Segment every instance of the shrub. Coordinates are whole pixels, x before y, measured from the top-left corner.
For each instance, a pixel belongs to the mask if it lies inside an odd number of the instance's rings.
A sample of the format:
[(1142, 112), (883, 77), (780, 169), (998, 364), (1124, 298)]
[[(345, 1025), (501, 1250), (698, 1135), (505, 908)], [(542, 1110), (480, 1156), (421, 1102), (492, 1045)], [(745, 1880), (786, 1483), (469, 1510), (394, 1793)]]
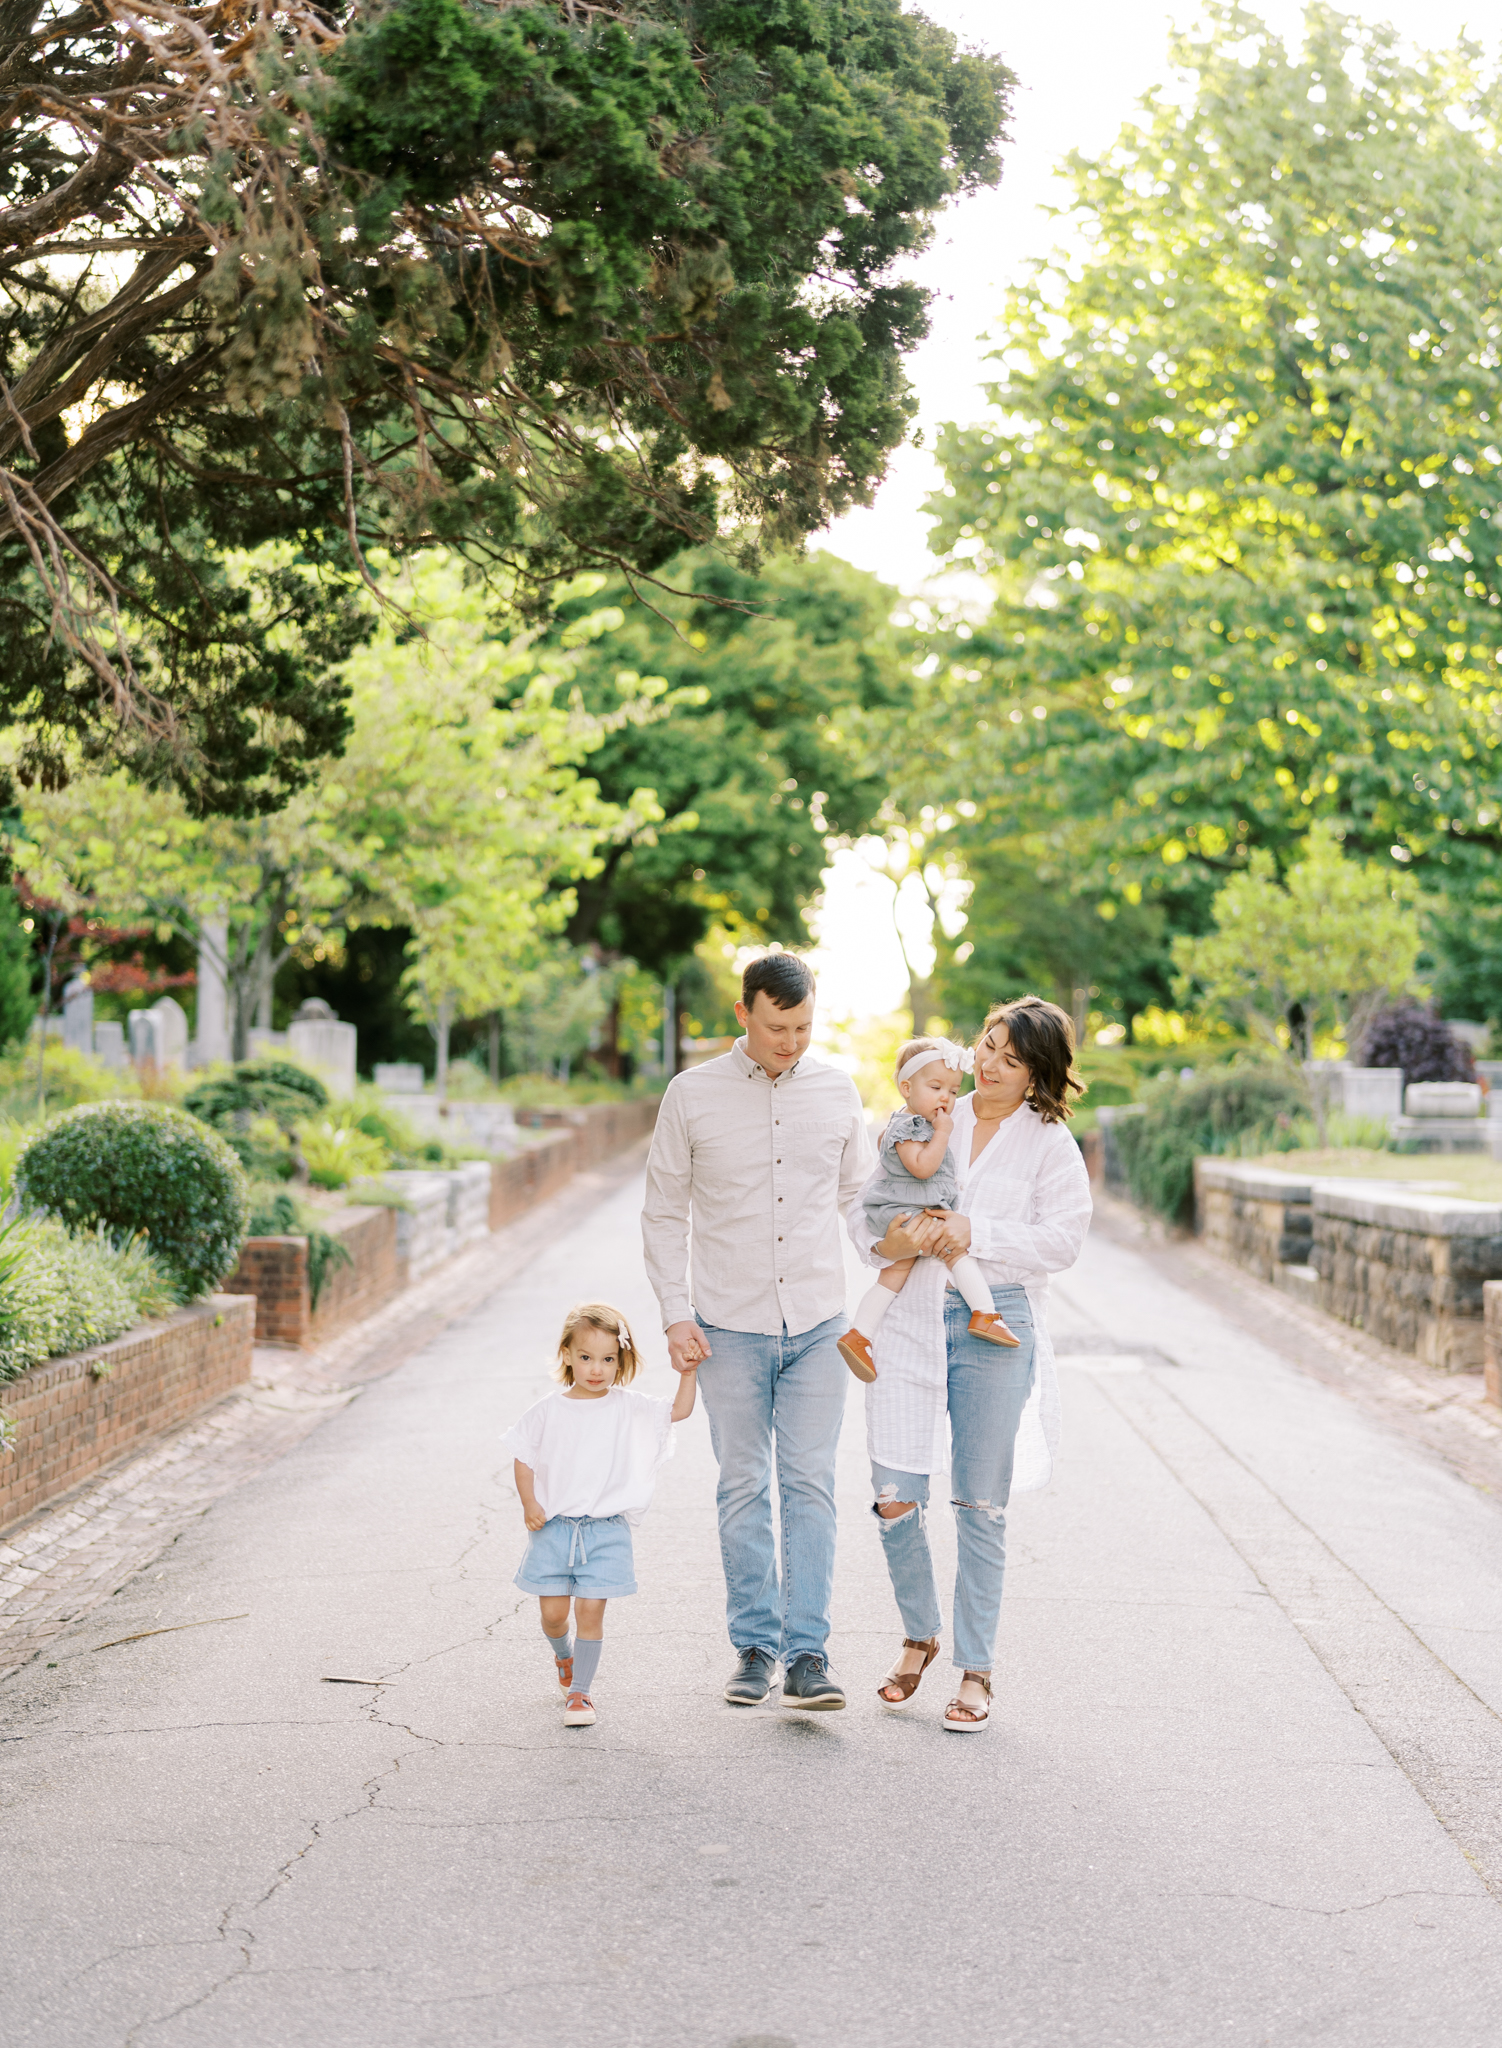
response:
[[(49, 1112), (79, 1104), (136, 1095), (141, 1091), (134, 1069), (113, 1070), (94, 1056), (49, 1039), (41, 1060), (43, 1095)], [(20, 1120), (35, 1119), (38, 1105), (38, 1054), (34, 1045), (26, 1045), (0, 1057), (0, 1116)]]
[(328, 1106), (328, 1092), (316, 1077), (289, 1062), (261, 1058), (240, 1063), (230, 1070), (218, 1072), (197, 1083), (183, 1098), (183, 1107), (219, 1132), (250, 1174), (288, 1178), (297, 1164), (289, 1137), (295, 1125), (312, 1111)]
[(1414, 1006), (1404, 1006), (1380, 1012), (1370, 1024), (1360, 1046), (1359, 1064), (1372, 1067), (1401, 1068), (1405, 1082), (1472, 1081), (1476, 1079), (1472, 1049), (1430, 1011)]
[(350, 1252), (342, 1240), (322, 1227), (313, 1211), (306, 1209), (284, 1190), (252, 1189), (248, 1236), (303, 1235), (306, 1239), (310, 1305), (316, 1309), (326, 1278), (332, 1269), (353, 1264)]
[(192, 1115), (167, 1104), (116, 1102), (76, 1107), (55, 1119), (19, 1152), (13, 1185), (25, 1208), (49, 1211), (74, 1228), (102, 1225), (118, 1240), (144, 1233), (151, 1253), (188, 1299), (213, 1287), (235, 1264), (248, 1220), (248, 1189), (240, 1163), (221, 1137)]
[(355, 1123), (330, 1118), (299, 1125), (297, 1135), (300, 1149), (313, 1184), (330, 1189), (342, 1188), (358, 1177), (379, 1174), (392, 1164), (387, 1145)]
[(118, 1249), (103, 1235), (73, 1233), (56, 1217), (26, 1216), (12, 1223), (0, 1236), (0, 1382), (11, 1380), (47, 1359), (110, 1341), (145, 1319), (171, 1311), (177, 1298), (170, 1279), (137, 1239)]
[(1165, 1074), (1143, 1091), (1144, 1115), (1120, 1121), (1114, 1130), (1132, 1198), (1172, 1221), (1186, 1221), (1192, 1206), (1194, 1157), (1201, 1155), (1268, 1149), (1308, 1111), (1307, 1094), (1294, 1075), (1271, 1065), (1249, 1063), (1185, 1079)]

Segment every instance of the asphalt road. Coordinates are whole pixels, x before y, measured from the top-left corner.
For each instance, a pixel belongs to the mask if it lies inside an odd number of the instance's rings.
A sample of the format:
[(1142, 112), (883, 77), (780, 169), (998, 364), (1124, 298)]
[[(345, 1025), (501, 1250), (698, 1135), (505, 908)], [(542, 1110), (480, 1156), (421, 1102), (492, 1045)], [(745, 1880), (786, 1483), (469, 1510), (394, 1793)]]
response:
[[(900, 1637), (868, 1513), (858, 1388), (845, 1427), (833, 1654), (852, 1704), (837, 1716), (730, 1710), (709, 1441), (702, 1411), (686, 1426), (636, 1547), (641, 1594), (610, 1609), (595, 1730), (565, 1731), (533, 1604), (510, 1586), (525, 1534), (498, 1436), (545, 1382), (562, 1310), (580, 1291), (618, 1301), (656, 1335), (636, 1245), (639, 1184), (626, 1187), (488, 1301), (203, 1518), (161, 1559), (0, 1690), (0, 2031), (8, 2048), (553, 2048), (854, 2048), (905, 2041), (1015, 2048), (1318, 2044), (1494, 2048), (1502, 2016), (1502, 1508), (1101, 1236), (1056, 1291), (1067, 1441), (1053, 1488), (1015, 1503), (994, 1727), (973, 1740), (940, 1731), (948, 1663), (931, 1670), (912, 1717), (883, 1717), (872, 1695)], [(645, 1385), (669, 1388), (656, 1341)], [(142, 1630), (215, 1623), (119, 1644)]]

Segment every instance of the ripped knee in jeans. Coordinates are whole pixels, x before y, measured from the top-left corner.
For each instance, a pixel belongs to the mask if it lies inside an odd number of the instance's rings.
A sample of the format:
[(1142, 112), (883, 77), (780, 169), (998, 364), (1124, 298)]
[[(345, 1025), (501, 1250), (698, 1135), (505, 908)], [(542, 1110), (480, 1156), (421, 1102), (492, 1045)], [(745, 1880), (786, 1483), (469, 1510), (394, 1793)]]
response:
[(954, 1509), (984, 1514), (992, 1523), (1004, 1521), (1005, 1505), (992, 1503), (986, 1500), (971, 1502), (954, 1498), (951, 1503)]
[(893, 1484), (887, 1484), (880, 1489), (872, 1510), (883, 1522), (898, 1522), (917, 1510), (918, 1503), (911, 1501), (903, 1501), (898, 1498), (898, 1488)]

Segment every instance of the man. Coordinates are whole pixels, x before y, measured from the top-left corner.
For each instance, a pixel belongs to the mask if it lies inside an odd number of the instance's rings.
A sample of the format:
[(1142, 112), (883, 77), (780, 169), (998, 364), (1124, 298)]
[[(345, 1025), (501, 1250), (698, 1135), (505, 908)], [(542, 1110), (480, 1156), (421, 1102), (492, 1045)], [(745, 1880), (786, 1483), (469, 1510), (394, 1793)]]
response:
[[(735, 1015), (745, 1032), (728, 1054), (675, 1077), (663, 1098), (648, 1165), (643, 1234), (647, 1271), (661, 1308), (673, 1366), (682, 1373), (696, 1364), (720, 1472), (717, 1500), (730, 1636), (739, 1658), (724, 1695), (733, 1705), (765, 1701), (782, 1660), (784, 1704), (805, 1709), (842, 1709), (846, 1698), (826, 1659), (835, 1539), (834, 1469), (849, 1378), (836, 1347), (845, 1329), (846, 1290), (838, 1219), (869, 1174), (871, 1151), (859, 1096), (846, 1074), (807, 1053), (815, 1009), (813, 975), (801, 959), (779, 952), (748, 965)], [(775, 1459), (782, 1539), (780, 1583), (770, 1497)], [(692, 1288), (687, 1265), (692, 1220)]]

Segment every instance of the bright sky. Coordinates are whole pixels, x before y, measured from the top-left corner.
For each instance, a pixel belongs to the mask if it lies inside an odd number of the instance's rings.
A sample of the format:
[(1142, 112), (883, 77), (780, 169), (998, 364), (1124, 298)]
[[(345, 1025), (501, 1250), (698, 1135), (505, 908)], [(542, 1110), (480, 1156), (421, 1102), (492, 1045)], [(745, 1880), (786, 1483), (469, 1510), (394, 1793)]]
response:
[[(1193, 23), (1194, 7), (1164, 8), (1148, 0), (1067, 0), (1067, 4), (1026, 10), (1010, 0), (921, 0), (923, 12), (954, 30), (963, 42), (1002, 53), (1020, 80), (1001, 186), (958, 205), (943, 219), (933, 248), (913, 266), (913, 274), (934, 291), (931, 335), (910, 361), (909, 373), (920, 398), (919, 426), (929, 447), (942, 422), (972, 423), (983, 415), (988, 330), (1006, 286), (1057, 239), (1045, 209), (1061, 199), (1054, 166), (1074, 147), (1093, 154), (1107, 146), (1147, 91), (1168, 81), (1167, 34), (1170, 20)], [(826, 1017), (862, 1018), (887, 1013), (905, 1001), (906, 975), (892, 920), (892, 889), (858, 850), (840, 854), (826, 874), (825, 902), (815, 918), (821, 1010)], [(932, 573), (921, 506), (940, 478), (925, 448), (900, 449), (874, 507), (846, 515), (816, 542), (908, 591), (918, 590)], [(1467, 30), (1495, 48), (1498, 16), (1495, 0), (1347, 0), (1346, 12), (1365, 19), (1392, 21), (1406, 38), (1429, 48), (1451, 43)], [(1304, 10), (1292, 0), (1251, 0), (1252, 10), (1289, 38), (1298, 34)]]

